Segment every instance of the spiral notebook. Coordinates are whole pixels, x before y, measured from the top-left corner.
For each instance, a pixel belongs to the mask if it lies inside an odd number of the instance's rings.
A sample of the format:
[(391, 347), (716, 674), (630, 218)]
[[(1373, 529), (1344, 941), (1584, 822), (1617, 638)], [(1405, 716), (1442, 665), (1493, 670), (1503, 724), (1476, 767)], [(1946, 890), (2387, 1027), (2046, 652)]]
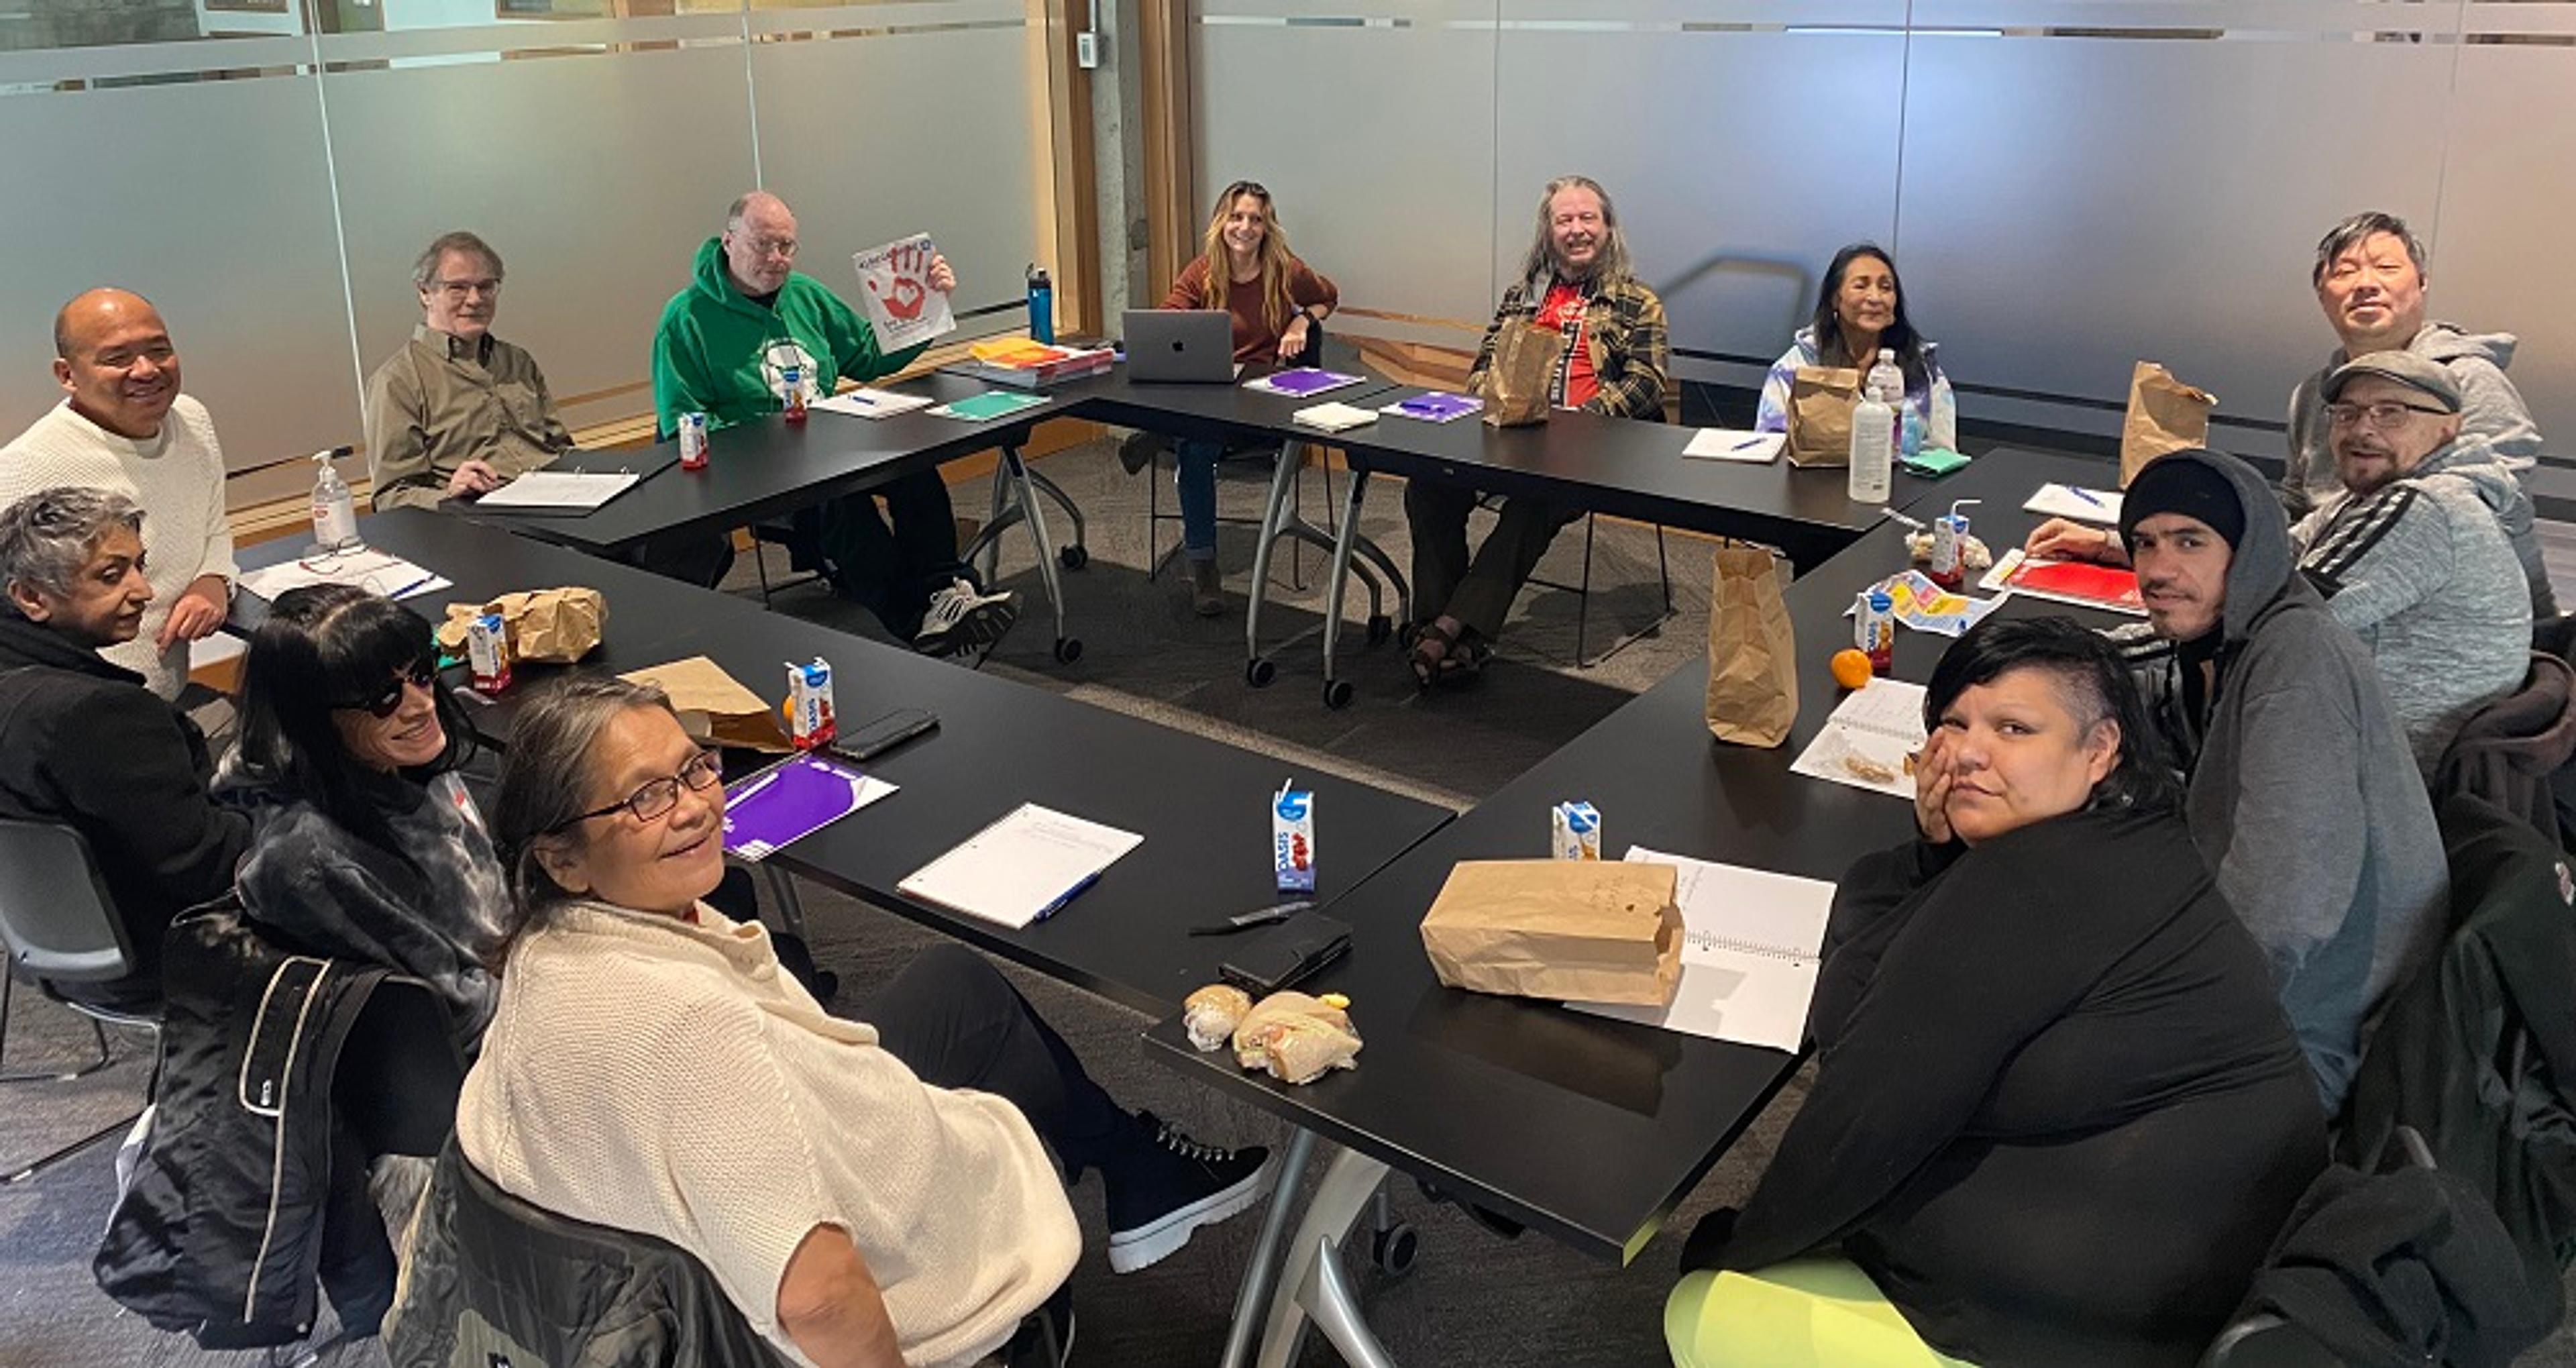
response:
[(1714, 1039), (1793, 1052), (1800, 1046), (1821, 963), (1820, 951), (1836, 887), (1822, 881), (1677, 856), (1632, 846), (1624, 857), (1631, 862), (1666, 864), (1676, 867), (1675, 899), (1684, 923), (1682, 970), (1671, 1002), (1663, 1007), (1569, 1002), (1576, 1010)]

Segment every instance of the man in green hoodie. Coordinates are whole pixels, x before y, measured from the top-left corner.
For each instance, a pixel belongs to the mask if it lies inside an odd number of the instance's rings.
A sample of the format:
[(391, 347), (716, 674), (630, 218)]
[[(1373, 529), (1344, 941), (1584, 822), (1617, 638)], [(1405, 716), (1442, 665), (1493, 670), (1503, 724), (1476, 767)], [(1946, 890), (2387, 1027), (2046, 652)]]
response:
[[(703, 243), (696, 257), (695, 280), (667, 303), (655, 334), (652, 369), (659, 433), (667, 441), (683, 412), (704, 412), (715, 429), (759, 419), (782, 410), (790, 370), (808, 399), (830, 394), (842, 376), (863, 382), (903, 370), (923, 347), (882, 354), (869, 324), (816, 279), (793, 270), (798, 244), (796, 218), (777, 196), (753, 190), (731, 204), (723, 233)], [(814, 521), (827, 572), (839, 592), (869, 607), (892, 633), (928, 654), (947, 655), (991, 644), (1017, 613), (1009, 593), (982, 594), (957, 553), (953, 512), (944, 481), (931, 469), (824, 503)], [(944, 258), (934, 256), (928, 282), (943, 293), (954, 289), (954, 276)], [(891, 529), (875, 507), (875, 496), (883, 495), (893, 518)]]

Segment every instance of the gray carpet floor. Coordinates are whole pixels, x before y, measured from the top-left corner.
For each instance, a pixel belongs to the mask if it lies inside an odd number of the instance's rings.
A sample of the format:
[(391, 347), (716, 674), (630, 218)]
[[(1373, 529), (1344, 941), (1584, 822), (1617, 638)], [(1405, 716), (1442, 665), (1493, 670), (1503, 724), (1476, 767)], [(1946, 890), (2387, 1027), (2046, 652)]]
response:
[[(1103, 444), (1043, 462), (1088, 515), (1089, 567), (1064, 577), (1083, 657), (1072, 666), (1055, 665), (1025, 536), (1006, 537), (1002, 580), (1030, 597), (1029, 617), (993, 655), (989, 671), (1279, 756), (1285, 772), (1336, 772), (1454, 805), (1474, 802), (1658, 679), (1700, 658), (1706, 628), (1707, 544), (1669, 537), (1676, 618), (1594, 670), (1572, 670), (1573, 594), (1539, 589), (1523, 595), (1498, 663), (1463, 689), (1417, 695), (1393, 646), (1359, 647), (1356, 616), (1344, 659), (1358, 696), (1345, 711), (1324, 710), (1313, 636), (1273, 648), (1279, 678), (1266, 690), (1245, 685), (1241, 612), (1213, 622), (1191, 617), (1178, 579), (1145, 577), (1145, 486), (1119, 470)], [(1355, 1256), (1354, 1264), (1371, 1319), (1398, 1361), (1410, 1364), (1652, 1365), (1663, 1362), (1659, 1317), (1682, 1235), (1701, 1212), (1745, 1197), (1805, 1089), (1794, 1082), (1624, 1271), (1531, 1236), (1503, 1242), (1399, 1179), (1389, 1186), (1392, 1215), (1421, 1234), (1421, 1262), (1407, 1277), (1391, 1278)], [(258, 1363), (258, 1355), (206, 1354), (123, 1313), (92, 1284), (87, 1269), (113, 1185), (111, 1155), (104, 1145), (30, 1183), (0, 1191), (0, 1368)], [(1078, 1364), (1202, 1368), (1216, 1359), (1258, 1213), (1206, 1232), (1154, 1269), (1115, 1278), (1101, 1257), (1103, 1226), (1096, 1179), (1073, 1193), (1088, 1249), (1076, 1276)], [(1198, 1091), (1144, 1057), (1135, 1039), (1144, 1019), (1085, 994), (1012, 970), (1024, 991), (1122, 1101), (1182, 1119), (1211, 1141), (1278, 1144), (1278, 1126), (1256, 1111)], [(131, 1041), (117, 1066), (76, 1083), (10, 1083), (0, 1096), (0, 1162), (15, 1162), (114, 1121), (136, 1104), (147, 1066)], [(803, 895), (818, 960), (841, 971), (852, 999), (893, 973), (932, 936), (894, 916), (810, 886)], [(1653, 622), (1660, 605), (1653, 533), (1604, 521), (1596, 531), (1590, 628), (1597, 640)], [(64, 1008), (22, 992), (8, 1022), (9, 1067), (76, 1059), (89, 1034)], [(1306, 554), (1302, 591), (1283, 582), (1264, 619), (1275, 644), (1317, 626), (1319, 558)], [(877, 636), (866, 615), (812, 587), (779, 592), (776, 610)], [(1373, 489), (1364, 526), (1404, 566), (1403, 520), (1396, 489)], [(1227, 515), (1257, 515), (1266, 473), (1229, 464), (1222, 492)], [(1541, 576), (1571, 583), (1580, 576), (1581, 523), (1561, 536)], [(1220, 550), (1238, 596), (1248, 578), (1251, 532), (1229, 527)], [(2576, 1368), (2576, 1341), (2564, 1329), (2521, 1363)], [(381, 1348), (366, 1343), (336, 1356), (343, 1365), (381, 1364)], [(1321, 482), (1308, 471), (1307, 509), (1321, 520)], [(1311, 1337), (1303, 1364), (1339, 1361)], [(747, 563), (727, 588), (754, 593)]]

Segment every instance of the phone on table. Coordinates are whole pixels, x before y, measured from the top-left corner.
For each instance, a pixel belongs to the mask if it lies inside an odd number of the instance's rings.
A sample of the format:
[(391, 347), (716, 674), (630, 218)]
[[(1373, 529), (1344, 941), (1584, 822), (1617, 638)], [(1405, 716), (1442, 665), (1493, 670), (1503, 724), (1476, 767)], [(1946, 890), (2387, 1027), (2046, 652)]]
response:
[(1220, 967), (1220, 978), (1258, 998), (1302, 983), (1346, 954), (1350, 947), (1350, 929), (1346, 923), (1312, 910), (1299, 912), (1277, 925), (1258, 932), (1241, 944), (1231, 947)]
[(855, 762), (864, 762), (906, 741), (936, 729), (940, 723), (934, 714), (922, 709), (903, 709), (881, 716), (844, 733), (829, 747), (833, 752)]

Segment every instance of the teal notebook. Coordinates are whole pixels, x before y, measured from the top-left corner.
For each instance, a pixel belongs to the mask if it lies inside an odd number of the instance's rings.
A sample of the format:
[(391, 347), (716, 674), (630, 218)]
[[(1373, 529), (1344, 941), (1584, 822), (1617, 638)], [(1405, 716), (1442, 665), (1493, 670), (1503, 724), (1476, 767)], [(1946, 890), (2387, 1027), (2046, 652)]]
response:
[(998, 391), (987, 391), (926, 410), (933, 415), (972, 422), (980, 422), (1002, 417), (1050, 402), (1042, 395)]

